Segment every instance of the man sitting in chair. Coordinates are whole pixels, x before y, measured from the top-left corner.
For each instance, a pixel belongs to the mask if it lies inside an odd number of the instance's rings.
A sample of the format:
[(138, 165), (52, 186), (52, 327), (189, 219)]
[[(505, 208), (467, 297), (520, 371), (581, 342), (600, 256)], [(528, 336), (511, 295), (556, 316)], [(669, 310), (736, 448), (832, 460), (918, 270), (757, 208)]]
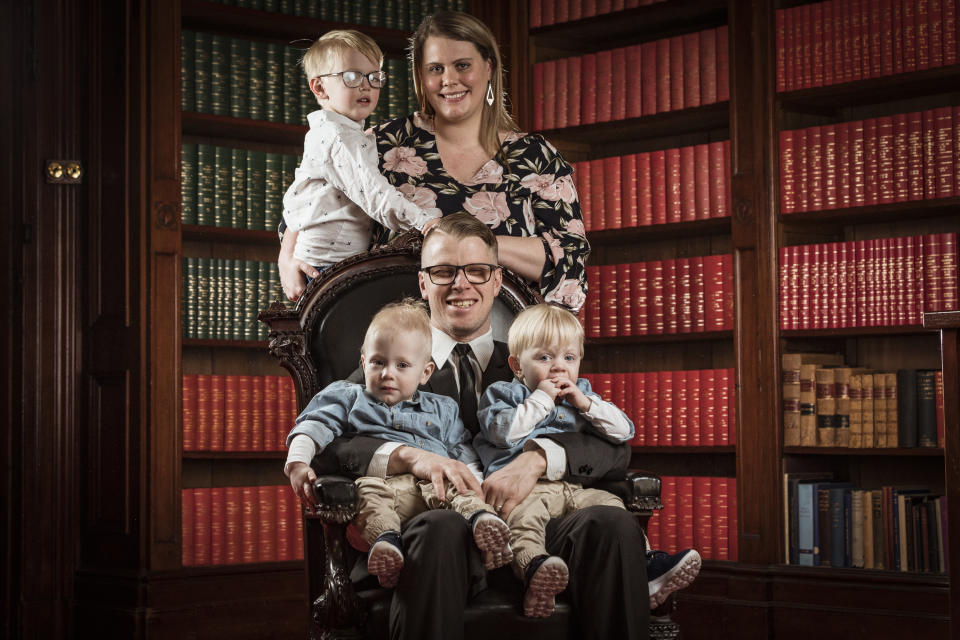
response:
[[(473, 434), (479, 429), (476, 414), (479, 395), (492, 382), (512, 380), (506, 344), (494, 341), (489, 315), (502, 283), (495, 236), (487, 226), (467, 213), (445, 216), (428, 232), (422, 247), (419, 287), (431, 310), (432, 356), (437, 370), (421, 389), (459, 399), (462, 422)], [(545, 532), (548, 553), (561, 557), (569, 568), (568, 597), (579, 638), (647, 638), (649, 617), (644, 533), (634, 517), (623, 509), (596, 505), (550, 521)], [(462, 638), (466, 603), (493, 581), (514, 580), (508, 569), (487, 572), (466, 520), (451, 510), (428, 510), (410, 519), (402, 528), (405, 563), (389, 605), (391, 638), (448, 639)], [(559, 433), (530, 441), (526, 450), (483, 482), (484, 499), (504, 518), (529, 494), (541, 476), (590, 484), (609, 475), (621, 477), (629, 462), (629, 445), (616, 445), (584, 433)], [(329, 447), (344, 471), (354, 475), (385, 477), (406, 472), (431, 483), (465, 484), (474, 477), (464, 463), (413, 447), (363, 435), (335, 441)], [(357, 372), (350, 380), (362, 383), (362, 372)]]

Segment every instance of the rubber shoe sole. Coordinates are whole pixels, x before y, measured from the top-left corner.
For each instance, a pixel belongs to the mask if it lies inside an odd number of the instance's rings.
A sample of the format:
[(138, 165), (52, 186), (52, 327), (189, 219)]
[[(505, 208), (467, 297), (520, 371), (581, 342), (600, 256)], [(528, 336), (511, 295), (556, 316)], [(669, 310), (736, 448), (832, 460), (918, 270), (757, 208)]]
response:
[(569, 573), (567, 565), (560, 557), (552, 556), (544, 561), (532, 576), (525, 592), (523, 604), (524, 615), (528, 617), (548, 617), (555, 611), (555, 596), (564, 590), (568, 582)]
[(397, 547), (385, 541), (379, 541), (374, 544), (369, 553), (367, 563), (368, 574), (377, 576), (380, 585), (385, 588), (394, 588), (398, 582), (400, 573), (404, 564), (403, 555)]
[(671, 594), (692, 584), (701, 569), (701, 558), (697, 550), (691, 550), (680, 562), (663, 575), (654, 580), (649, 582), (649, 597), (650, 609), (657, 609)]
[(507, 564), (512, 561), (514, 555), (509, 545), (510, 533), (509, 528), (504, 521), (496, 517), (481, 517), (474, 523), (473, 534), (476, 545), (481, 552), (486, 570), (492, 570)]

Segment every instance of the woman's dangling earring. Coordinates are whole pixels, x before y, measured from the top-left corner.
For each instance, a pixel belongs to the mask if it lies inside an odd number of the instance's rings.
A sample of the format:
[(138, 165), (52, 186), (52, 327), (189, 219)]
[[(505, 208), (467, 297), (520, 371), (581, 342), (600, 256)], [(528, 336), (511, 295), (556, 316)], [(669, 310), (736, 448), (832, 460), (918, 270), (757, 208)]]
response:
[(489, 106), (493, 106), (495, 98), (492, 88), (492, 83), (488, 81), (488, 89), (486, 93), (486, 101)]

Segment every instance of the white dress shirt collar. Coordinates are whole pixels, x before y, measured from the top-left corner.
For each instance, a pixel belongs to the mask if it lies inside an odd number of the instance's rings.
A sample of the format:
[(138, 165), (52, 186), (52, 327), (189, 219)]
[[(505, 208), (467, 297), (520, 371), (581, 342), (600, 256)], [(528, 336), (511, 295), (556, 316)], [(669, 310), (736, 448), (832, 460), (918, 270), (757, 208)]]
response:
[[(436, 327), (431, 326), (433, 344), (432, 349), (432, 356), (438, 370), (443, 367), (458, 342)], [(480, 366), (481, 372), (486, 370), (492, 356), (494, 348), (492, 328), (484, 334), (468, 342)]]

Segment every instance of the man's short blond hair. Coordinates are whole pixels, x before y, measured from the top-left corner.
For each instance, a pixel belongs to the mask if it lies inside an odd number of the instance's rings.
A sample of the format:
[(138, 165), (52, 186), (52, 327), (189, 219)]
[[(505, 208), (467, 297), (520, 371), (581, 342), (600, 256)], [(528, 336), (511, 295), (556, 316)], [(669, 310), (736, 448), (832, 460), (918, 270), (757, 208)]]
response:
[(576, 316), (567, 309), (555, 305), (543, 303), (527, 307), (516, 316), (508, 332), (508, 347), (511, 355), (518, 357), (528, 348), (544, 348), (556, 345), (573, 344), (579, 348), (579, 354), (582, 358), (584, 350), (584, 330)]
[(429, 360), (432, 348), (432, 334), (429, 316), (423, 301), (408, 296), (400, 301), (387, 304), (376, 313), (369, 325), (361, 349), (361, 353), (365, 354), (368, 342), (376, 332), (387, 331), (404, 331), (420, 333), (423, 337), (426, 347), (426, 359)]
[(370, 36), (354, 30), (332, 30), (322, 36), (307, 50), (302, 59), (302, 66), (306, 77), (308, 81), (323, 74), (336, 72), (344, 70), (334, 68), (346, 51), (353, 50), (358, 51), (379, 67), (382, 67), (384, 57), (381, 49)]

